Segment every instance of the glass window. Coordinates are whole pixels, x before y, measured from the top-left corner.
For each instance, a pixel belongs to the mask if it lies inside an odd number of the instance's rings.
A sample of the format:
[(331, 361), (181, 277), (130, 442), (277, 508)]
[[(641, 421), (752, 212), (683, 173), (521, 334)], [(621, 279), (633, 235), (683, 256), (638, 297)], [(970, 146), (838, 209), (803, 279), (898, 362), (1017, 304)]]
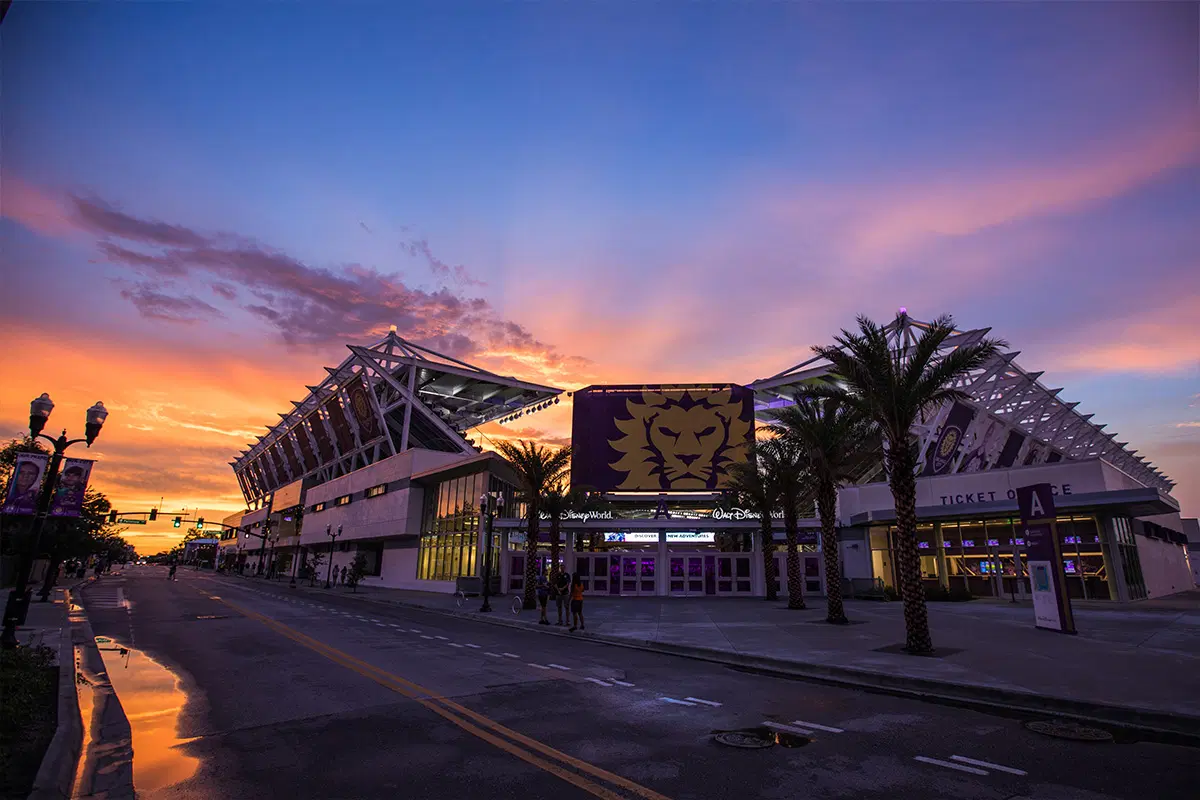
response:
[(948, 553), (959, 553), (961, 550), (961, 538), (959, 532), (959, 527), (957, 522), (949, 522), (940, 525), (944, 551)]
[(996, 541), (999, 548), (1007, 549), (1011, 549), (1014, 543), (1014, 531), (1011, 519), (1003, 519), (1001, 520), (990, 520), (986, 521), (986, 535), (989, 541)]
[(977, 553), (986, 551), (988, 545), (985, 527), (983, 521), (960, 522), (961, 546), (966, 553)]

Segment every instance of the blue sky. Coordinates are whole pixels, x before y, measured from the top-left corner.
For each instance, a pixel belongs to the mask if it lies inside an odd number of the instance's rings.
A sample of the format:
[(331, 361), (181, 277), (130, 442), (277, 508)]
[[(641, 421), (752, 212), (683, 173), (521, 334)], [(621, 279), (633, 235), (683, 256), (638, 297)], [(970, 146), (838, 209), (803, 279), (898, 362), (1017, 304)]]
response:
[[(1177, 494), (1198, 513), (1200, 354), (1200, 126), (1196, 4), (1180, 3), (136, 3), (46, 3), (17, 0), (4, 23), (3, 165), (5, 325), (45, 356), (74, 366), (62, 396), (101, 390), (135, 408), (123, 375), (151, 372), (173, 409), (159, 422), (112, 444), (116, 464), (191, 442), (197, 455), (174, 478), (183, 503), (234, 507), (236, 488), (219, 452), (236, 453), (244, 430), (265, 424), (352, 339), (368, 338), (395, 318), (403, 333), (442, 342), (486, 366), (571, 388), (599, 380), (752, 380), (796, 363), (862, 311), (883, 319), (903, 305), (922, 318), (950, 311), (966, 326), (989, 326), (1023, 352), (1021, 360), (1126, 437), (1182, 484)], [(168, 265), (151, 228), (115, 229), (110, 218), (82, 222), (72, 198), (254, 252), (234, 265)], [(48, 371), (5, 389), (3, 424), (18, 429), (25, 393), (63, 378)], [(530, 431), (560, 436), (570, 423), (565, 408)], [(113, 478), (112, 492), (135, 497), (151, 488)], [(290, 303), (296, 313), (273, 319), (263, 309)], [(88, 340), (85, 354), (55, 350)], [(353, 311), (368, 296), (378, 307)]]

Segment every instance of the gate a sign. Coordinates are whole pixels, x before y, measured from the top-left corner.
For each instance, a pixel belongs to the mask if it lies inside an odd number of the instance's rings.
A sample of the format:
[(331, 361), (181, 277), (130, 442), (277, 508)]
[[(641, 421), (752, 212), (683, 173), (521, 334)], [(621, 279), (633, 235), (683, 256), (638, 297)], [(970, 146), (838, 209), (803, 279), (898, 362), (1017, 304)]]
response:
[(1036, 627), (1072, 634), (1076, 633), (1070, 601), (1067, 594), (1062, 564), (1061, 544), (1056, 531), (1054, 498), (1050, 484), (1044, 483), (1016, 488), (1020, 516), (1025, 532), (1027, 567), (1031, 582)]

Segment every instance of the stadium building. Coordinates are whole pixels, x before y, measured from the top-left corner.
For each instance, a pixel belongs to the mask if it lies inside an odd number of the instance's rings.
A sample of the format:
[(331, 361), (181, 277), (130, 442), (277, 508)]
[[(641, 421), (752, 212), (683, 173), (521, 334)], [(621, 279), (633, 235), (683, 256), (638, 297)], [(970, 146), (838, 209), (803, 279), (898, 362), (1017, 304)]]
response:
[[(393, 331), (370, 347), (349, 346), (350, 353), (232, 464), (247, 503), (236, 548), (242, 561), (268, 559), (287, 575), (305, 551), (330, 552), (337, 571), (363, 552), (369, 585), (451, 592), (460, 579), (481, 577), (488, 547), (495, 578), (503, 592), (523, 589), (526, 548), (517, 477), (504, 458), (481, 449), (468, 434), (486, 421), (504, 423), (558, 403), (563, 390), (500, 376), (402, 339)], [(1128, 601), (1169, 594), (1193, 587), (1185, 522), (1171, 491), (1175, 484), (1122, 441), (1015, 361), (1017, 353), (1003, 353), (957, 385), (967, 399), (949, 404), (913, 432), (921, 453), (917, 490), (922, 575), (928, 586), (967, 590), (976, 596), (1030, 596), (1014, 490), (1030, 483), (1050, 483), (1054, 489), (1066, 582), (1071, 597)], [(563, 518), (563, 566), (582, 575), (588, 593), (624, 596), (762, 596), (766, 588), (756, 514), (731, 503), (723, 490), (726, 466), (744, 457), (756, 423), (787, 403), (803, 384), (829, 375), (829, 364), (816, 358), (747, 385), (591, 386), (573, 392), (572, 483), (591, 492), (589, 503)], [(848, 595), (878, 594), (897, 584), (893, 553), (894, 505), (880, 465), (839, 491), (839, 558)], [(816, 519), (801, 520), (802, 569), (807, 593), (822, 594), (825, 579)], [(895, 347), (908, 346), (926, 324), (905, 317), (887, 329)], [(482, 494), (504, 498), (489, 542), (479, 520)], [(946, 349), (980, 340), (988, 330), (956, 331)], [(539, 531), (539, 570), (549, 565), (549, 525)], [(783, 545), (782, 513), (777, 513), (774, 539)], [(780, 580), (787, 582), (783, 549), (777, 551)]]

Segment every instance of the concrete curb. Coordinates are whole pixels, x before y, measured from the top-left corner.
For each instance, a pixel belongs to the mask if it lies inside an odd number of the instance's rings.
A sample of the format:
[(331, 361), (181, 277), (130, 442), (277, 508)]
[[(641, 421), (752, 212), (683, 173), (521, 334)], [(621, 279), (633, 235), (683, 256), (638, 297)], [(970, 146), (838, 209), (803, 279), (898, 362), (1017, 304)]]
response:
[(493, 617), (473, 611), (451, 610), (408, 601), (374, 599), (367, 596), (339, 595), (374, 604), (397, 606), (547, 635), (578, 638), (621, 647), (678, 656), (781, 677), (799, 679), (988, 711), (1005, 711), (1075, 720), (1084, 723), (1119, 728), (1146, 736), (1200, 746), (1200, 718), (1134, 707), (1075, 700), (1016, 690), (972, 684), (965, 684), (875, 672), (853, 667), (795, 661), (692, 646), (626, 638), (597, 633), (570, 633), (550, 627), (541, 627), (504, 618), (505, 610), (496, 610)]
[(64, 591), (65, 614), (59, 646), (59, 669), (56, 731), (44, 755), (28, 798), (32, 800), (68, 800), (72, 795), (74, 780), (82, 747), (83, 728), (76, 686), (75, 650), (71, 635), (70, 604), (72, 587)]
[(78, 774), (79, 793), (68, 797), (120, 800), (134, 799), (132, 737), (130, 724), (119, 700), (109, 681), (105, 664), (95, 641), (95, 636), (84, 612), (79, 611), (71, 623), (71, 637), (77, 658), (78, 683), (89, 687), (93, 694), (93, 717), (85, 724), (81, 722), (81, 731), (86, 728), (89, 746), (81, 753), (84, 757), (73, 775)]

